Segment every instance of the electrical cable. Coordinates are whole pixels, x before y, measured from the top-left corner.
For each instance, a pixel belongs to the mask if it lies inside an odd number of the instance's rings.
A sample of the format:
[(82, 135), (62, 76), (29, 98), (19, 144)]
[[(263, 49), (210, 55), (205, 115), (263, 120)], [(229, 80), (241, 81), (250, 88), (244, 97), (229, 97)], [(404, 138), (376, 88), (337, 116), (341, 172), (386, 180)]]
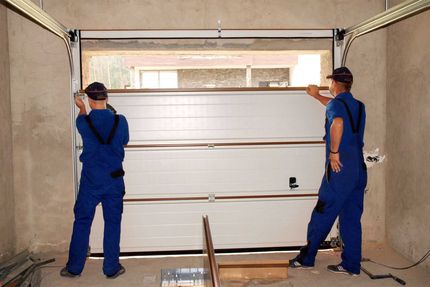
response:
[(363, 257), (362, 262), (370, 262), (387, 268), (397, 270), (406, 270), (416, 266), (420, 264), (430, 257), (430, 248), (426, 253), (420, 260), (413, 264), (409, 266), (403, 267), (396, 267), (387, 265), (377, 262), (374, 261), (368, 258), (364, 258)]

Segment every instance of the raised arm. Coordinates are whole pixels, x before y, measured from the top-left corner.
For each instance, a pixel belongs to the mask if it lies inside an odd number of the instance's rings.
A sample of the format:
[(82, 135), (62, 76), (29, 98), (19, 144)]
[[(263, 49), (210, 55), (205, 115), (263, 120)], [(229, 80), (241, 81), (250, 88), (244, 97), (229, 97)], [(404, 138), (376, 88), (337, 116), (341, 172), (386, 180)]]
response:
[(332, 98), (330, 97), (322, 96), (319, 92), (319, 87), (315, 85), (310, 85), (306, 88), (306, 92), (311, 96), (316, 99), (322, 104), (325, 106), (327, 105), (330, 100), (332, 100)]
[(75, 99), (75, 103), (76, 105), (79, 109), (79, 115), (85, 115), (87, 114), (85, 105), (82, 99), (78, 96), (76, 96)]

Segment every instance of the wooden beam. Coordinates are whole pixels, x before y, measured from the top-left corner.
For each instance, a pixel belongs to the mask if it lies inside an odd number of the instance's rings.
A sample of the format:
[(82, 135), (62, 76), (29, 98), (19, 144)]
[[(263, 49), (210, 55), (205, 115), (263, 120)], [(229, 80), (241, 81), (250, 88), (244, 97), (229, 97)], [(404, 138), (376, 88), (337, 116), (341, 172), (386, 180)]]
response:
[(220, 280), (250, 280), (254, 279), (275, 280), (286, 280), (288, 277), (288, 261), (272, 261), (265, 261), (251, 262), (247, 261), (241, 262), (227, 262), (218, 264)]

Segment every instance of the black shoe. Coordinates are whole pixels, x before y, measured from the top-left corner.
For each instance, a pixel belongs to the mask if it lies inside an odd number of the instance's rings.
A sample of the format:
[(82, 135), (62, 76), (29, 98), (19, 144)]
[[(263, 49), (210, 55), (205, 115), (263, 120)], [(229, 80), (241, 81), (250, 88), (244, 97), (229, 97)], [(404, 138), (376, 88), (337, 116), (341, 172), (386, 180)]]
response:
[(303, 265), (302, 263), (300, 263), (298, 259), (294, 258), (294, 259), (289, 260), (289, 268), (298, 269), (311, 269), (314, 267), (312, 266)]
[(114, 279), (121, 275), (125, 273), (125, 271), (126, 271), (124, 267), (120, 264), (120, 268), (117, 272), (112, 275), (107, 275), (105, 276), (109, 279)]
[(340, 274), (344, 274), (352, 276), (359, 276), (359, 274), (350, 272), (344, 268), (344, 267), (339, 264), (337, 265), (328, 265), (326, 269), (334, 273)]
[(66, 267), (62, 268), (60, 272), (60, 275), (63, 277), (73, 278), (81, 276), (79, 275), (81, 274), (76, 274), (72, 273), (67, 270), (67, 265)]

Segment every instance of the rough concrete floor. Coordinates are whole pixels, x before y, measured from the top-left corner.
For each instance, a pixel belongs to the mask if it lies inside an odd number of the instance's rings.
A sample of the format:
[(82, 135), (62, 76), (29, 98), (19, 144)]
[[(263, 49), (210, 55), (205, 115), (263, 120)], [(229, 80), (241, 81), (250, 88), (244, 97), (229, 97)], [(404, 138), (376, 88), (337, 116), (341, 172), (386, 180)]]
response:
[[(202, 267), (202, 257), (173, 257), (155, 258), (121, 259), (122, 263), (127, 270), (125, 274), (115, 279), (106, 279), (101, 272), (102, 260), (96, 259), (88, 259), (83, 274), (78, 278), (63, 278), (59, 276), (59, 271), (66, 261), (66, 255), (56, 256), (57, 261), (49, 267), (43, 268), (41, 287), (92, 286), (101, 286), (105, 287), (114, 286), (140, 286), (151, 287), (155, 286), (160, 287), (160, 270), (165, 268), (194, 267)], [(313, 270), (295, 270), (289, 269), (289, 278), (284, 281), (264, 281), (258, 280), (226, 282), (221, 282), (223, 287), (251, 287), (255, 286), (274, 287), (310, 287), (315, 286), (322, 287), (335, 286), (368, 287), (377, 286), (381, 287), (402, 286), (391, 279), (371, 280), (363, 271), (359, 277), (351, 277), (347, 275), (330, 273), (325, 269), (327, 265), (339, 263), (340, 253), (331, 251), (325, 251), (318, 254), (316, 266)], [(420, 266), (404, 271), (391, 270), (366, 261), (363, 266), (374, 274), (384, 274), (391, 273), (405, 280), (409, 287), (430, 287), (430, 272)], [(397, 266), (407, 266), (411, 263), (388, 247), (381, 245), (370, 245), (364, 248), (363, 256), (382, 263)], [(296, 253), (268, 253), (264, 254), (230, 255), (217, 255), (217, 261), (247, 260), (286, 260), (294, 257)]]

